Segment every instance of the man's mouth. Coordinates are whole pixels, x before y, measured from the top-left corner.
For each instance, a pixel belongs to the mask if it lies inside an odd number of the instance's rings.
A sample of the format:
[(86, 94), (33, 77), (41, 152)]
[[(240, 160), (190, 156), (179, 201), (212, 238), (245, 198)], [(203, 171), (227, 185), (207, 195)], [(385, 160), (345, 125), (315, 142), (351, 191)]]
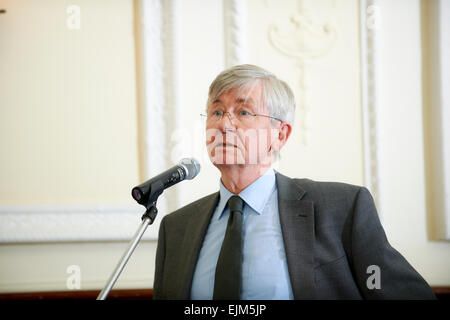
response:
[(217, 146), (224, 147), (236, 147), (237, 149), (237, 146), (233, 144), (227, 143), (222, 143)]
[(243, 149), (243, 145), (242, 144), (238, 139), (234, 138), (227, 138), (227, 139), (220, 137), (221, 138), (213, 137), (207, 142), (208, 147), (209, 151), (217, 148), (224, 148), (222, 149), (230, 148)]

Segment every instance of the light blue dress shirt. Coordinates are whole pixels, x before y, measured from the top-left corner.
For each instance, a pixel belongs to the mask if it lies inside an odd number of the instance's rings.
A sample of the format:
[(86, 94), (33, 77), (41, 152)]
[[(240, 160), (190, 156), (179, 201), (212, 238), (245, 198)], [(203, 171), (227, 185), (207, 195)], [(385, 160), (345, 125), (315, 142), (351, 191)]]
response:
[[(241, 299), (245, 300), (272, 299), (279, 300), (294, 299), (288, 271), (285, 251), (279, 217), (278, 206), (277, 188), (274, 170), (270, 168), (267, 172), (242, 191), (239, 195), (245, 202), (243, 214), (243, 254)], [(191, 299), (212, 299), (214, 286), (215, 270), (217, 262), (227, 225), (229, 214), (227, 203), (229, 199), (233, 194), (225, 188), (221, 181), (220, 186), (220, 199), (213, 215), (204, 240), (194, 274), (191, 290)]]

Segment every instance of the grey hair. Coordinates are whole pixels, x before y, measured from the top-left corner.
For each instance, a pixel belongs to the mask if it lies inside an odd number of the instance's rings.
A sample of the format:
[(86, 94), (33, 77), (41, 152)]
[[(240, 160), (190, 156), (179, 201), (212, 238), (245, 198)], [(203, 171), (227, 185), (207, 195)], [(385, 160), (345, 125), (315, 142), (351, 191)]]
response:
[(270, 116), (280, 119), (288, 123), (292, 126), (294, 122), (295, 114), (295, 98), (293, 93), (289, 86), (282, 80), (278, 79), (275, 75), (260, 67), (248, 64), (237, 65), (221, 72), (210, 85), (207, 104), (207, 110), (213, 101), (216, 100), (219, 96), (228, 91), (236, 88), (243, 89), (247, 89), (253, 87), (259, 83), (262, 83), (263, 93), (263, 102), (265, 107), (269, 110)]
[[(207, 110), (212, 102), (224, 93), (230, 90), (239, 88), (241, 90), (252, 88), (261, 82), (263, 95), (262, 99), (264, 106), (268, 109), (270, 116), (281, 120), (293, 126), (295, 115), (295, 98), (293, 93), (287, 83), (279, 79), (273, 74), (263, 68), (249, 64), (243, 64), (234, 66), (221, 72), (210, 85), (208, 95)], [(279, 160), (280, 156), (279, 151), (275, 151), (274, 156), (275, 160)]]

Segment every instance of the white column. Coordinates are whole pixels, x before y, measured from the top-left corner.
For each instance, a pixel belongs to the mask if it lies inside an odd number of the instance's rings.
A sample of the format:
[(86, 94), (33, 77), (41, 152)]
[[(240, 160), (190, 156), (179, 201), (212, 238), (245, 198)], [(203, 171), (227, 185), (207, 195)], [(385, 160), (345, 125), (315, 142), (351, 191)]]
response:
[[(141, 180), (145, 180), (165, 170), (175, 164), (179, 159), (174, 160), (171, 156), (171, 151), (173, 147), (172, 134), (180, 125), (181, 120), (179, 116), (181, 98), (178, 44), (179, 40), (179, 0), (140, 0), (138, 4), (137, 44), (138, 70), (138, 90), (140, 139), (141, 161)], [(176, 209), (179, 202), (175, 188), (164, 192), (158, 199), (158, 207), (160, 212), (164, 214)]]
[(224, 28), (225, 50), (225, 67), (228, 68), (240, 64), (248, 63), (247, 30), (246, 26), (247, 20), (247, 8), (245, 0), (224, 0)]
[(382, 66), (380, 53), (381, 49), (380, 33), (381, 23), (381, 10), (377, 0), (360, 0), (360, 7), (361, 53), (361, 77), (363, 120), (364, 148), (364, 169), (365, 185), (371, 192), (376, 204), (379, 213), (381, 218), (383, 212), (380, 192), (379, 188), (380, 184), (380, 158), (381, 149), (379, 140), (380, 136), (380, 110), (379, 106), (380, 96), (380, 84)]

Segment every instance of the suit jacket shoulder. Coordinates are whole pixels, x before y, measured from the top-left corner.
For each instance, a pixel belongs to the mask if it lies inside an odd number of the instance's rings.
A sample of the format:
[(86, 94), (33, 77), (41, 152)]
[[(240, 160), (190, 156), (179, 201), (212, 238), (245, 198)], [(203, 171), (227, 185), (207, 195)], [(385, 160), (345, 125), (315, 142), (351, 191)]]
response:
[[(351, 184), (332, 182), (319, 182), (308, 179), (293, 179), (307, 191), (304, 199), (308, 199), (314, 202), (315, 232), (315, 261), (316, 297), (321, 298), (353, 298), (345, 295), (350, 292), (352, 281), (363, 299), (435, 299), (435, 296), (427, 283), (423, 278), (396, 249), (391, 246), (388, 240), (379, 218), (373, 197), (367, 188)], [(339, 274), (340, 279), (334, 277)], [(345, 282), (339, 280), (347, 278)]]
[[(314, 210), (315, 228), (319, 228), (329, 226), (343, 226), (345, 221), (351, 214), (357, 198), (360, 192), (365, 192), (370, 193), (365, 187), (357, 185), (339, 182), (317, 181), (305, 178), (300, 179), (296, 178), (292, 179), (277, 173), (279, 187), (281, 189), (279, 197), (283, 198), (288, 191), (283, 189), (288, 189), (292, 190), (292, 184), (294, 184), (299, 188), (302, 200), (307, 201), (312, 201), (314, 205)], [(279, 184), (286, 184), (289, 188), (284, 188)]]

